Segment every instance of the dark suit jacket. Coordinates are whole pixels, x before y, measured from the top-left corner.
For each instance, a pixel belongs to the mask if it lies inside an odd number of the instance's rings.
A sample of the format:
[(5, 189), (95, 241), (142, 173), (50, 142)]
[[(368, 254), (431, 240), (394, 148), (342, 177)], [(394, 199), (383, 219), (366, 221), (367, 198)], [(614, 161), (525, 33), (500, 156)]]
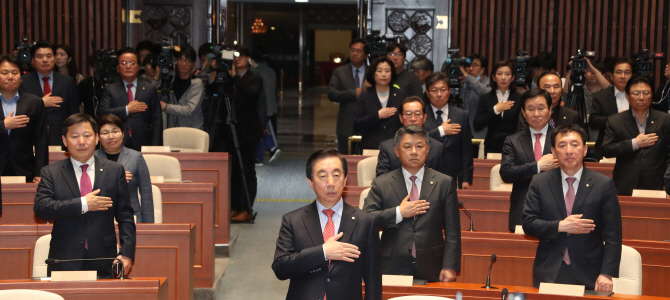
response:
[(621, 211), (612, 179), (584, 167), (576, 193), (572, 214), (583, 214), (583, 218), (593, 220), (596, 228), (588, 234), (569, 234), (557, 231), (559, 222), (567, 217), (560, 170), (556, 168), (537, 175), (532, 180), (525, 203), (523, 229), (526, 234), (539, 239), (533, 270), (533, 285), (539, 287), (540, 282), (554, 282), (562, 262), (565, 249), (568, 248), (571, 264), (576, 280), (587, 288), (593, 290), (598, 275), (603, 274), (619, 278), (619, 267), (621, 258), (622, 236)]
[[(503, 147), (500, 171), (501, 178), (504, 182), (514, 184), (510, 198), (510, 206), (508, 227), (511, 232), (515, 232), (515, 226), (523, 224), (523, 215), (524, 203), (531, 180), (537, 173), (537, 162), (534, 156), (534, 150), (532, 141), (535, 137), (531, 136), (530, 129), (525, 129), (510, 136), (506, 139)], [(543, 155), (551, 153), (551, 138), (552, 128), (548, 125), (547, 134), (543, 151)]]
[[(378, 161), (376, 168), (376, 177), (397, 169), (401, 167), (400, 159), (396, 156), (394, 146), (394, 139), (388, 139), (380, 144), (379, 148)], [(443, 145), (437, 140), (429, 137), (429, 150), (425, 164), (429, 168), (440, 171), (440, 161), (442, 154)]]
[[(129, 201), (136, 217), (136, 223), (154, 223), (154, 211), (152, 187), (149, 170), (142, 153), (122, 146), (117, 162), (123, 166), (125, 171), (132, 173), (132, 180), (128, 182), (129, 194)], [(97, 156), (106, 159), (107, 157), (105, 150), (101, 147), (93, 153)]]
[(633, 189), (663, 190), (663, 176), (667, 168), (670, 156), (670, 115), (650, 108), (646, 126), (645, 134), (654, 133), (658, 134), (658, 141), (652, 146), (633, 151), (632, 140), (639, 135), (637, 124), (631, 110), (626, 111), (609, 117), (602, 149), (604, 157), (616, 157), (616, 162), (613, 173), (613, 177), (618, 195), (632, 195)]
[[(93, 191), (100, 189), (99, 196), (106, 196), (112, 198), (112, 207), (105, 211), (92, 211), (82, 214), (81, 193), (70, 157), (42, 168), (41, 178), (35, 198), (34, 209), (36, 216), (40, 219), (53, 221), (52, 237), (50, 245), (49, 258), (62, 259), (80, 259), (85, 257), (85, 240), (88, 245), (88, 257), (93, 258), (108, 258), (117, 256), (117, 243), (115, 219), (118, 223), (120, 246), (119, 254), (134, 260), (136, 239), (132, 208), (128, 199), (128, 188), (125, 177), (125, 171), (121, 165), (96, 156), (95, 161), (95, 179), (92, 187)], [(81, 270), (83, 262), (68, 262), (48, 266), (48, 275), (51, 271), (74, 270)], [(111, 261), (103, 261), (96, 264), (99, 277), (111, 277)]]
[(493, 108), (499, 102), (496, 94), (496, 90), (493, 90), (489, 93), (485, 94), (481, 97), (478, 105), (477, 112), (473, 125), (475, 130), (482, 130), (487, 127), (487, 134), (485, 138), (485, 153), (501, 153), (504, 142), (506, 137), (516, 132), (518, 127), (518, 120), (521, 104), (519, 100), (521, 95), (514, 90), (511, 90), (508, 101), (516, 101), (512, 108), (500, 114), (496, 115)]
[[(401, 169), (397, 169), (374, 179), (368, 196), (365, 200), (364, 210), (378, 218), (380, 227), (383, 231), (381, 239), (382, 249), (382, 274), (411, 275), (413, 258), (411, 254), (412, 243), (415, 242), (416, 254), (416, 263), (418, 278), (430, 281), (439, 281), (439, 276), (441, 269), (446, 268), (460, 271), (461, 257), (460, 220), (456, 190), (456, 182), (450, 177), (434, 170), (425, 168), (419, 199), (428, 201), (430, 206), (427, 212), (414, 218), (404, 218), (401, 222), (396, 224), (396, 208), (408, 194), (404, 178)], [(445, 241), (443, 230), (446, 237)]]
[[(330, 101), (339, 103), (336, 132), (337, 136), (349, 136), (354, 135), (354, 109), (356, 105), (357, 98), (356, 93), (356, 85), (354, 80), (353, 69), (352, 65), (349, 63), (335, 69), (329, 83), (328, 97)], [(365, 74), (358, 74), (361, 78), (365, 78)]]
[(603, 140), (604, 140), (607, 118), (612, 115), (619, 113), (614, 92), (614, 85), (593, 94), (592, 109), (589, 118), (589, 126), (593, 129), (599, 131), (595, 147), (595, 157), (598, 161), (603, 157), (602, 150)]
[[(580, 125), (578, 126), (583, 127), (584, 123), (580, 116), (578, 112), (572, 109), (559, 105), (555, 107), (557, 116), (555, 126), (556, 127), (573, 124)], [(523, 110), (519, 113), (518, 130), (520, 131), (528, 128), (527, 122), (523, 114)]]
[(360, 149), (377, 149), (381, 142), (394, 137), (397, 130), (402, 127), (399, 117), (399, 105), (406, 96), (405, 92), (393, 87), (390, 88), (387, 106), (389, 108), (393, 107), (398, 108), (398, 111), (390, 117), (385, 119), (379, 119), (378, 111), (382, 108), (375, 87), (370, 87), (361, 93), (356, 104), (354, 115), (354, 127), (360, 131), (362, 139), (358, 147)]
[[(651, 108), (664, 112), (668, 113), (670, 111), (670, 107), (668, 101), (670, 97), (670, 81), (666, 81), (666, 82), (661, 84), (656, 90), (653, 97), (653, 103), (651, 104)], [(665, 98), (662, 97), (665, 96)]]
[(379, 262), (380, 258), (379, 237), (378, 227), (375, 218), (348, 204), (344, 203), (339, 232), (344, 232), (340, 242), (356, 245), (361, 254), (353, 263), (335, 260), (330, 262), (324, 258), (323, 239), (316, 202), (283, 215), (272, 268), (277, 278), (281, 280), (290, 279), (290, 284), (286, 299), (322, 299), (325, 293), (328, 299), (362, 299), (362, 291), (361, 278), (365, 283), (365, 300), (382, 300), (381, 274)]
[[(103, 96), (97, 110), (97, 115), (100, 116), (104, 114), (111, 113), (117, 116), (123, 120), (125, 126), (124, 139), (124, 146), (137, 151), (141, 151), (141, 146), (162, 145), (162, 112), (157, 92), (155, 86), (145, 79), (138, 77), (136, 91), (134, 96), (134, 100), (146, 103), (148, 109), (142, 112), (126, 114), (126, 106), (129, 103), (127, 93), (122, 78), (106, 86)], [(129, 134), (129, 129), (132, 134)]]
[[(4, 173), (6, 168), (14, 169), (11, 175), (20, 176), (26, 176), (27, 182), (32, 182), (33, 178), (40, 175), (41, 168), (48, 164), (48, 153), (47, 136), (44, 104), (41, 98), (28, 93), (19, 91), (19, 98), (14, 116), (21, 115), (25, 115), (30, 119), (26, 126), (22, 128), (12, 129), (8, 136), (4, 123), (4, 112), (2, 106), (0, 106), (0, 144), (5, 146), (0, 148), (0, 175)], [(33, 147), (36, 148), (33, 154)]]
[(423, 126), (425, 130), (429, 132), (430, 137), (442, 142), (443, 146), (440, 169), (435, 169), (454, 178), (462, 176), (464, 182), (472, 183), (473, 179), (473, 156), (472, 137), (468, 112), (454, 106), (449, 105), (448, 114), (443, 120), (451, 119), (450, 123), (457, 123), (461, 125), (461, 131), (455, 135), (446, 135), (441, 138), (438, 127), (442, 124), (437, 124), (432, 108), (429, 104), (426, 104), (426, 112), (427, 116), (426, 121)]
[[(45, 110), (48, 139), (48, 145), (62, 145), (62, 135), (61, 126), (64, 120), (71, 115), (79, 112), (79, 104), (80, 104), (77, 85), (74, 79), (68, 75), (64, 75), (55, 71), (53, 73), (52, 96), (58, 96), (62, 97), (63, 101), (58, 108), (50, 107)], [(21, 91), (35, 95), (41, 99), (44, 95), (37, 71), (32, 72), (22, 76), (22, 82), (20, 88)]]
[(398, 86), (398, 88), (402, 90), (409, 96), (420, 96), (424, 93), (422, 88), (422, 84), (418, 76), (411, 72), (407, 70), (403, 70), (398, 74), (396, 80), (392, 83)]

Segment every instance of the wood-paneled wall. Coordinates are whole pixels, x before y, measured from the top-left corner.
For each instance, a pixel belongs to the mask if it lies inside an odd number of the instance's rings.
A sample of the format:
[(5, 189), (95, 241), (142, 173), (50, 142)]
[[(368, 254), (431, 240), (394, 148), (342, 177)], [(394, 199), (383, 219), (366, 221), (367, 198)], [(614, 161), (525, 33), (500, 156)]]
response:
[(123, 0), (98, 0), (94, 1), (84, 0), (1, 0), (0, 5), (0, 53), (9, 53), (17, 46), (23, 36), (27, 36), (30, 42), (41, 40), (48, 40), (54, 44), (68, 43), (75, 51), (75, 60), (79, 66), (80, 72), (86, 76), (89, 70), (85, 67), (87, 56), (95, 50), (110, 47), (117, 49), (122, 46), (122, 6)]
[[(541, 51), (550, 51), (557, 55), (559, 72), (563, 73), (569, 57), (579, 48), (596, 51), (597, 59), (601, 60), (605, 57), (628, 56), (646, 47), (653, 52), (665, 52), (668, 47), (670, 17), (668, 15), (670, 3), (666, 0), (547, 0), (540, 1), (530, 0), (453, 0), (452, 36), (451, 43), (453, 48), (460, 48), (463, 54), (479, 53), (489, 58), (489, 69), (497, 61), (507, 59), (515, 54), (518, 49), (523, 49), (534, 55)], [(654, 72), (657, 84), (662, 76), (665, 61), (654, 60)]]

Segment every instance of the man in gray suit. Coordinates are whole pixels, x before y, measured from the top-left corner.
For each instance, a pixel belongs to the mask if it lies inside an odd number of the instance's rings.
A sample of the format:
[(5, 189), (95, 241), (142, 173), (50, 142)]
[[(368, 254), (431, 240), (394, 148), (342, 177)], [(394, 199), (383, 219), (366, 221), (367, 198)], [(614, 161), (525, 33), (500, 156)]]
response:
[(402, 167), (374, 179), (363, 209), (379, 219), (378, 223), (383, 231), (381, 239), (382, 251), (382, 274), (409, 275), (430, 281), (452, 282), (460, 270), (461, 248), (459, 211), (455, 180), (448, 176), (424, 166), (429, 149), (427, 132), (418, 125), (408, 125), (397, 131), (395, 151), (401, 162)]
[(357, 38), (350, 42), (350, 63), (339, 67), (335, 69), (330, 81), (328, 96), (329, 100), (340, 104), (337, 121), (336, 133), (338, 137), (338, 152), (343, 153), (348, 153), (348, 137), (355, 134), (353, 122), (354, 110), (358, 97), (363, 90), (371, 85), (365, 81), (366, 65), (366, 59), (369, 53), (369, 49), (365, 45), (365, 40)]

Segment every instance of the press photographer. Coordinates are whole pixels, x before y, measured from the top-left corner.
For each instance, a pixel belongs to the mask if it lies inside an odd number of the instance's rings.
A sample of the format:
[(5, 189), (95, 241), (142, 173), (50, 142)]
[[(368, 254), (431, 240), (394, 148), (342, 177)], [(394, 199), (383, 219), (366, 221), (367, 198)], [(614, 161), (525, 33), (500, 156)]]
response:
[[(167, 101), (161, 100), (160, 104), (162, 110), (166, 115), (166, 128), (179, 127), (190, 127), (199, 129), (203, 129), (202, 99), (204, 92), (204, 87), (201, 79), (194, 77), (195, 63), (197, 57), (195, 49), (188, 44), (180, 48), (180, 51), (175, 51), (176, 62), (176, 75), (169, 83), (170, 92)], [(163, 68), (161, 68), (161, 74), (163, 74)]]

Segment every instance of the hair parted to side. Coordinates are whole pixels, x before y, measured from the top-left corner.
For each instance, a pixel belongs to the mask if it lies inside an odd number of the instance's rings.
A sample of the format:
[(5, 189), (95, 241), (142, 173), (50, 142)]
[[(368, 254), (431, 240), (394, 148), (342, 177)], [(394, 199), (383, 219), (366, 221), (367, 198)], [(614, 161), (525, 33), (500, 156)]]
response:
[(343, 155), (339, 153), (336, 149), (332, 148), (328, 148), (326, 149), (320, 150), (313, 153), (308, 159), (306, 166), (306, 176), (309, 180), (313, 180), (314, 165), (319, 160), (331, 157), (337, 157), (340, 159), (343, 169), (344, 177), (346, 177), (348, 172), (347, 166), (347, 162)]

